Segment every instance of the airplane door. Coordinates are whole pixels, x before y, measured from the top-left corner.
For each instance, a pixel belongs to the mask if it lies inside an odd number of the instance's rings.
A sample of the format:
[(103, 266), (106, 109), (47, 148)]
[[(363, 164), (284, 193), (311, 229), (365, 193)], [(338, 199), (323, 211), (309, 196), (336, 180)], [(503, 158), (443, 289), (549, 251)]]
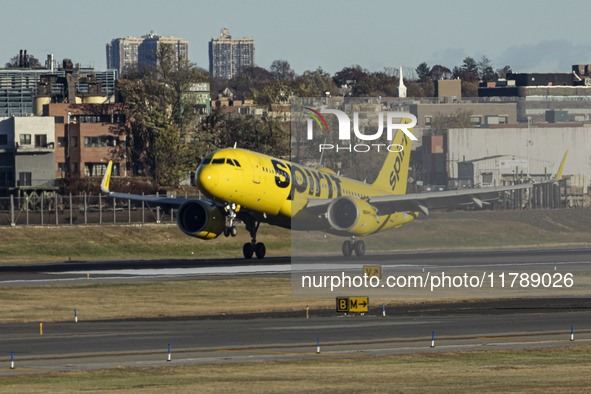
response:
[(250, 163), (252, 167), (253, 178), (253, 182), (258, 184), (260, 183), (261, 169), (261, 164), (256, 156), (248, 154), (248, 158)]

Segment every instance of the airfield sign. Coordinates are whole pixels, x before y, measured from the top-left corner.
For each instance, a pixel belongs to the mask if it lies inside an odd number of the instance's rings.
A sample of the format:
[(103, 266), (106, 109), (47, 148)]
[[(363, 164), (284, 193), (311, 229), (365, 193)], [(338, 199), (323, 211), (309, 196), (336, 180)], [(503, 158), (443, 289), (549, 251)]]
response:
[(364, 265), (363, 267), (363, 271), (365, 275), (369, 278), (376, 276), (375, 277), (381, 278), (381, 266), (374, 266)]
[(336, 312), (357, 312), (361, 313), (368, 312), (369, 306), (369, 297), (336, 297)]

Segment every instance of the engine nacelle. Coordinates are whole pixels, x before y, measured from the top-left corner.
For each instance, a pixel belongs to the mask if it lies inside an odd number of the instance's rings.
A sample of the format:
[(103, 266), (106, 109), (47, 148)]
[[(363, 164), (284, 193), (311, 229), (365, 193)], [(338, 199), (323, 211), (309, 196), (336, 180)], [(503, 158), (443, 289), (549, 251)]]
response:
[(375, 210), (367, 201), (344, 196), (342, 196), (333, 201), (328, 207), (327, 216), (329, 223), (335, 230), (346, 232), (353, 235), (366, 235), (372, 233), (377, 230), (380, 226), (379, 218)]
[(177, 223), (179, 227), (185, 234), (202, 239), (214, 239), (222, 233), (225, 227), (225, 212), (212, 202), (205, 200), (195, 200), (186, 202), (179, 208), (177, 215)]

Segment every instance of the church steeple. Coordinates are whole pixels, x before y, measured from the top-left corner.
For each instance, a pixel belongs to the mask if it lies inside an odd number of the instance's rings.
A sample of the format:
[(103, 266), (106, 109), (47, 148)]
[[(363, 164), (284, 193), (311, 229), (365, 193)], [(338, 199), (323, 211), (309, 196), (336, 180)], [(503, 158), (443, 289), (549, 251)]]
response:
[(407, 89), (403, 82), (402, 66), (401, 68), (400, 66), (399, 73), (399, 84), (397, 88), (397, 97), (402, 97), (402, 98), (406, 97), (407, 93)]

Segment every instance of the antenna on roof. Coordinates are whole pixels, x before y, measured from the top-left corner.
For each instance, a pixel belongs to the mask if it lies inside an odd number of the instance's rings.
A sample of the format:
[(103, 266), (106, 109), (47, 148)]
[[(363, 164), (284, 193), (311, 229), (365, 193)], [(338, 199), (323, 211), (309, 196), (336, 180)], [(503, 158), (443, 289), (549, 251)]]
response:
[(236, 141), (233, 148), (236, 149), (237, 147), (237, 143)]

